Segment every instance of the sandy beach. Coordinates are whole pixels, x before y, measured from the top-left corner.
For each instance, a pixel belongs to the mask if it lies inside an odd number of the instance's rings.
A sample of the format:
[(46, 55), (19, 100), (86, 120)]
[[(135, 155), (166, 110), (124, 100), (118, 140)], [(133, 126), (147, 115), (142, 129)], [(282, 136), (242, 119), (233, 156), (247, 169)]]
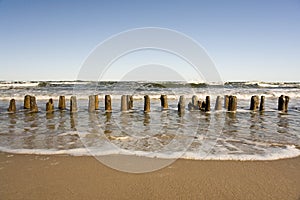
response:
[(139, 174), (124, 173), (110, 168), (102, 164), (93, 157), (76, 157), (61, 155), (42, 156), (40, 155), (20, 155), (0, 153), (0, 199), (10, 200), (11, 199), (293, 199), (300, 200), (300, 157), (289, 159), (270, 161), (207, 161), (185, 160), (179, 159), (171, 165), (155, 172)]

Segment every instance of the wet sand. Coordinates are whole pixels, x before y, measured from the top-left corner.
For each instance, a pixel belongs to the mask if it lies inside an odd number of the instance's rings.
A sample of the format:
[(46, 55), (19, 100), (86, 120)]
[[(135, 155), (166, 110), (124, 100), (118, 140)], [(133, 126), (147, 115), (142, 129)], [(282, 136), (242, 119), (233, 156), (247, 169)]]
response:
[(78, 199), (231, 199), (287, 199), (300, 200), (300, 157), (274, 161), (210, 161), (178, 160), (172, 164), (160, 170), (150, 173), (134, 174), (121, 172), (107, 167), (92, 157), (76, 157), (60, 155), (43, 156), (33, 155), (20, 155), (0, 153), (0, 199)]

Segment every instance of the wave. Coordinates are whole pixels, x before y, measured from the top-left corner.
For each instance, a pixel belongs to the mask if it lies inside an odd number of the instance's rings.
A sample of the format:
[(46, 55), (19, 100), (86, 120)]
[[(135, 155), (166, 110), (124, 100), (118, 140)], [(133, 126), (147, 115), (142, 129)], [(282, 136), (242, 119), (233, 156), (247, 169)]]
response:
[(285, 89), (294, 88), (300, 88), (300, 82), (268, 82), (254, 81), (232, 82), (227, 82), (223, 83), (219, 82), (208, 82), (186, 81), (188, 82), (182, 81), (160, 81), (156, 82), (140, 81), (120, 81), (122, 82), (114, 81), (83, 81), (77, 80), (75, 81), (0, 81), (0, 88), (4, 89), (5, 88), (11, 89), (18, 88), (46, 87), (77, 87), (90, 85), (93, 86), (120, 86), (118, 85), (127, 86), (134, 86), (138, 85), (139, 87), (150, 88), (208, 88), (206, 87), (218, 88), (222, 87), (227, 88), (287, 88)]
[(250, 81), (246, 82), (225, 82), (224, 86), (227, 87), (245, 88), (287, 88), (285, 89), (294, 88), (300, 88), (300, 82), (267, 82), (253, 81)]
[(48, 87), (63, 86), (67, 86), (69, 87), (75, 85), (85, 85), (90, 84), (93, 82), (81, 81), (0, 81), (0, 89), (20, 89), (36, 87)]
[(21, 154), (46, 155), (59, 155), (82, 156), (95, 156), (118, 155), (122, 155), (141, 156), (150, 158), (171, 159), (176, 159), (178, 158), (192, 160), (227, 160), (248, 161), (252, 161), (259, 160), (263, 161), (270, 160), (274, 160), (290, 158), (300, 156), (300, 150), (293, 145), (287, 145), (283, 148), (277, 149), (272, 149), (266, 150), (265, 154), (212, 154), (205, 152), (194, 152), (190, 151), (184, 152), (175, 152), (163, 153), (153, 152), (137, 151), (133, 151), (122, 149), (112, 149), (105, 146), (102, 148), (85, 148), (65, 149), (61, 150), (55, 149), (13, 149), (4, 147), (0, 147), (0, 151), (8, 153)]
[(12, 82), (0, 81), (0, 88), (6, 88), (10, 89), (15, 88), (23, 88), (36, 87), (38, 86), (39, 82), (27, 81), (16, 81)]
[[(211, 98), (211, 102), (215, 102), (217, 96), (230, 95), (236, 95), (238, 100), (250, 101), (251, 97), (254, 95), (261, 96), (265, 96), (266, 100), (271, 99), (276, 99), (283, 94), (290, 97), (291, 102), (295, 101), (300, 98), (300, 93), (297, 91), (276, 91), (268, 92), (264, 91), (256, 92), (258, 91), (253, 92), (247, 91), (227, 91), (229, 92), (220, 91), (220, 93), (216, 92), (211, 93), (211, 92), (204, 91), (199, 93), (199, 92), (187, 94), (184, 94), (186, 101), (190, 101), (193, 95), (197, 95), (199, 99), (204, 99), (208, 94)], [(58, 100), (60, 95), (64, 95), (67, 101), (74, 95), (77, 97), (77, 100), (88, 100), (89, 96), (88, 94), (74, 94), (71, 92), (56, 93), (50, 94), (44, 95), (46, 94), (41, 94), (29, 93), (30, 95), (34, 95), (37, 101), (45, 101), (51, 98), (55, 101)], [(166, 92), (153, 90), (147, 93), (151, 100), (160, 100), (161, 94), (166, 94), (169, 100), (178, 100), (181, 93), (175, 94), (171, 92)], [(23, 102), (25, 94), (21, 93), (22, 94), (5, 94), (0, 97), (0, 101), (8, 101), (13, 98), (17, 101)], [(145, 95), (142, 89), (141, 91), (137, 90), (140, 93), (131, 94), (133, 96), (133, 100), (143, 100)], [(123, 94), (111, 94), (111, 100), (120, 100)], [(104, 100), (106, 94), (110, 94), (105, 92), (98, 95), (100, 101)], [(129, 94), (125, 92), (124, 94)]]

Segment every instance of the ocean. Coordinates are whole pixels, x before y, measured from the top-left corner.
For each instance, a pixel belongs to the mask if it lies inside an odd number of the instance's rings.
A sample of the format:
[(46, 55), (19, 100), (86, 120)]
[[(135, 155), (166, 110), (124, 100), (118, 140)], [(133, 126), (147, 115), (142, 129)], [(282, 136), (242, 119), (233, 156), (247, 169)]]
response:
[[(76, 156), (107, 155), (116, 154), (133, 155), (162, 158), (177, 158), (201, 160), (272, 160), (300, 156), (300, 83), (234, 82), (219, 83), (159, 82), (100, 82), (78, 81), (32, 81), (22, 82), (0, 81), (0, 151), (27, 154), (64, 154)], [(200, 100), (204, 100), (208, 94), (211, 98), (211, 112), (185, 110), (185, 114), (178, 114), (177, 105), (180, 94), (186, 97), (186, 108), (193, 95), (197, 95)], [(238, 109), (236, 113), (232, 113), (225, 110), (214, 111), (216, 96), (236, 95), (238, 100)], [(26, 94), (36, 96), (39, 113), (30, 113), (23, 109), (23, 101)], [(250, 98), (254, 95), (265, 96), (265, 112), (250, 111)], [(133, 95), (134, 103), (134, 108), (127, 112), (120, 112), (120, 103), (121, 95)], [(287, 113), (277, 111), (278, 99), (280, 95), (290, 96), (289, 109)], [(99, 95), (99, 110), (91, 113), (88, 112), (88, 96), (93, 94)], [(78, 113), (69, 113), (69, 98), (74, 95), (78, 98)], [(106, 113), (104, 109), (104, 97), (108, 93), (112, 98), (112, 113)], [(61, 111), (57, 109), (58, 99), (62, 94), (67, 98), (67, 110)], [(151, 99), (151, 112), (143, 113), (144, 95), (149, 95)], [(163, 93), (168, 95), (169, 110), (161, 110), (160, 97)], [(56, 110), (52, 113), (46, 113), (45, 105), (49, 98), (53, 98)], [(17, 107), (17, 113), (7, 113), (9, 102), (13, 97), (16, 101)]]

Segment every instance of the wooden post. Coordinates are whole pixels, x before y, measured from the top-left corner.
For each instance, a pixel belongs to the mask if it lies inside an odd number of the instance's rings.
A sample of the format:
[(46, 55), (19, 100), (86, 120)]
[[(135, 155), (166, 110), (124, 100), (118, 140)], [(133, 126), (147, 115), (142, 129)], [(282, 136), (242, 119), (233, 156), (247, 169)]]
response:
[(99, 110), (99, 96), (97, 95), (95, 95), (95, 110)]
[(131, 95), (129, 95), (129, 99), (128, 106), (129, 109), (133, 109), (133, 96)]
[(285, 96), (285, 112), (289, 111), (288, 110), (288, 105), (290, 98), (289, 96)]
[(65, 110), (66, 108), (65, 96), (59, 96), (59, 100), (58, 107), (60, 110)]
[(121, 111), (127, 111), (128, 110), (128, 106), (127, 95), (122, 95), (121, 98)]
[(290, 99), (289, 96), (287, 96), (281, 95), (278, 100), (278, 110), (280, 111), (287, 112), (288, 110), (288, 104)]
[(110, 112), (112, 111), (111, 99), (110, 95), (105, 95), (105, 111)]
[(257, 96), (253, 96), (251, 97), (250, 110), (256, 111), (258, 109), (259, 103), (259, 97)]
[(220, 96), (217, 96), (215, 107), (215, 110), (222, 110), (222, 100)]
[(88, 111), (91, 112), (95, 111), (95, 104), (96, 100), (95, 99), (95, 95), (90, 95), (89, 98), (89, 102)]
[(265, 101), (265, 96), (261, 96), (260, 107), (261, 108), (258, 110), (263, 111), (265, 110), (265, 105), (264, 107)]
[(162, 109), (168, 109), (168, 106), (167, 95), (161, 95), (160, 99), (161, 101), (161, 105)]
[(285, 111), (286, 110), (285, 107), (285, 99), (284, 95), (281, 95), (278, 100), (278, 110), (281, 111)]
[(52, 105), (51, 109), (54, 111), (54, 102), (52, 98), (50, 98), (49, 101)]
[(184, 113), (185, 109), (185, 98), (183, 94), (181, 97), (180, 95), (178, 106), (178, 112), (180, 113)]
[(76, 112), (77, 110), (77, 101), (76, 96), (71, 96), (70, 101), (70, 111), (72, 112)]
[(230, 96), (226, 95), (224, 97), (224, 108), (227, 110), (229, 106), (229, 97)]
[(201, 108), (202, 111), (205, 111), (206, 106), (206, 102), (204, 101), (202, 101)]
[(206, 100), (205, 111), (206, 112), (210, 111), (210, 96), (206, 96)]
[(8, 110), (8, 112), (16, 112), (16, 104), (15, 99), (11, 99), (10, 102)]
[(127, 110), (131, 109), (130, 108), (130, 104), (129, 106), (130, 102), (130, 95), (126, 95), (127, 105)]
[(36, 102), (36, 98), (34, 96), (30, 96), (30, 111), (33, 112), (38, 112), (38, 107)]
[(194, 107), (192, 103), (190, 101), (188, 104), (188, 110), (190, 111), (194, 110)]
[(191, 110), (199, 110), (200, 109), (198, 105), (198, 97), (195, 95), (193, 95), (192, 98), (192, 103), (191, 101), (188, 105), (188, 109)]
[(24, 109), (30, 109), (30, 95), (26, 95), (24, 98)]
[(46, 104), (46, 112), (53, 112), (54, 110), (54, 105), (53, 100), (51, 97), (48, 102)]
[(229, 98), (228, 111), (236, 111), (237, 109), (237, 97), (235, 96), (229, 96)]
[(130, 109), (133, 109), (133, 96), (131, 94), (129, 100), (130, 98), (130, 107), (129, 105)]
[(150, 112), (150, 97), (147, 95), (145, 95), (144, 98), (144, 112)]
[(198, 106), (198, 97), (195, 95), (193, 95), (192, 98), (192, 104), (194, 107), (195, 108), (199, 107)]

